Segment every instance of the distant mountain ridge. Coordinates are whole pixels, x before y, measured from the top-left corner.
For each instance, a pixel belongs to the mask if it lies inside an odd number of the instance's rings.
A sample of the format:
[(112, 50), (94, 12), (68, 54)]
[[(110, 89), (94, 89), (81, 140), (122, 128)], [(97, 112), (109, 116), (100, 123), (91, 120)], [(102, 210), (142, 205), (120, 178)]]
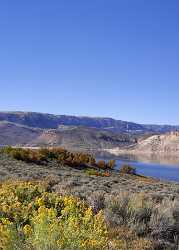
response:
[(47, 129), (58, 129), (61, 125), (70, 126), (84, 126), (92, 128), (107, 130), (119, 133), (132, 133), (136, 134), (151, 133), (164, 133), (179, 129), (179, 126), (165, 125), (151, 125), (141, 124), (119, 120), (111, 118), (89, 117), (61, 115), (47, 114), (43, 113), (31, 112), (21, 112), (17, 111), (15, 112), (0, 112), (0, 121), (5, 121), (23, 125), (34, 128)]

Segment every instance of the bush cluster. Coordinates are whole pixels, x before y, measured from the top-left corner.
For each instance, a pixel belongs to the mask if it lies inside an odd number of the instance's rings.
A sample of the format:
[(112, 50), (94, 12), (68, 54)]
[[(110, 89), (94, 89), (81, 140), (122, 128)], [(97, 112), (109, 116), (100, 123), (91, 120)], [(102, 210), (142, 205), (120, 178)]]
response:
[(96, 164), (95, 158), (92, 155), (83, 153), (76, 153), (70, 152), (65, 149), (61, 148), (49, 148), (29, 149), (21, 148), (5, 147), (0, 151), (7, 154), (13, 157), (14, 159), (37, 164), (46, 164), (50, 161), (54, 160), (60, 163), (69, 165), (76, 166), (87, 164), (93, 165)]
[(0, 249), (7, 250), (23, 249), (38, 250), (44, 249), (47, 250), (51, 249), (55, 250), (60, 249), (90, 249), (106, 249), (108, 237), (107, 236), (107, 229), (102, 212), (100, 211), (94, 215), (92, 209), (84, 202), (76, 198), (68, 196), (59, 196), (54, 193), (50, 193), (45, 190), (45, 185), (29, 182), (9, 182), (7, 183), (3, 183), (0, 188)]
[(145, 193), (136, 194), (132, 194), (122, 193), (115, 197), (111, 197), (106, 204), (105, 213), (105, 217), (106, 221), (110, 226), (112, 228), (118, 230), (122, 228), (128, 228), (128, 232), (130, 231), (136, 234), (138, 237), (151, 239), (153, 243), (153, 248), (157, 250), (170, 250), (179, 249), (179, 201), (177, 200), (164, 199), (159, 202), (154, 201), (151, 197), (146, 197)]
[(98, 196), (94, 195), (90, 201), (91, 205), (77, 198), (70, 196), (57, 195), (57, 194), (48, 192), (48, 184), (44, 182), (31, 182), (9, 181), (0, 184), (0, 249), (4, 250), (76, 250), (143, 250), (152, 249), (151, 241), (144, 238), (140, 238), (128, 228), (111, 227), (109, 222), (105, 218), (103, 214), (104, 204), (105, 200), (103, 195)]
[(134, 174), (132, 175), (136, 174), (136, 168), (131, 166), (127, 164), (123, 164), (120, 169), (119, 172), (122, 174)]
[(112, 159), (107, 162), (103, 161), (105, 160), (100, 160), (97, 162), (97, 166), (101, 169), (105, 169), (110, 168), (108, 169), (113, 169), (116, 163), (115, 164), (115, 160)]
[(85, 153), (71, 152), (63, 148), (42, 148), (36, 149), (20, 148), (6, 147), (2, 149), (1, 148), (1, 152), (9, 155), (15, 159), (18, 160), (24, 161), (28, 163), (42, 164), (40, 165), (46, 164), (51, 161), (55, 161), (61, 164), (70, 165), (68, 166), (76, 167), (93, 166), (102, 169), (113, 169), (115, 165), (115, 160), (110, 160), (106, 163), (105, 161), (101, 160), (99, 160), (96, 164), (96, 161), (94, 157), (90, 154)]

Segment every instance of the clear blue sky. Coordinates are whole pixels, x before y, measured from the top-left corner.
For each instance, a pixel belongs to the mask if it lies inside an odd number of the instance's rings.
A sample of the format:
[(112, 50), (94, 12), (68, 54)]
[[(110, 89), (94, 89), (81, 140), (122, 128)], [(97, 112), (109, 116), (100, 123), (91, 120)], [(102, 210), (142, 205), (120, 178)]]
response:
[(179, 0), (173, 0), (36, 0), (1, 0), (0, 5), (0, 110), (14, 110), (37, 111), (60, 114), (68, 114), (113, 117), (119, 119), (144, 123), (158, 123), (179, 124)]

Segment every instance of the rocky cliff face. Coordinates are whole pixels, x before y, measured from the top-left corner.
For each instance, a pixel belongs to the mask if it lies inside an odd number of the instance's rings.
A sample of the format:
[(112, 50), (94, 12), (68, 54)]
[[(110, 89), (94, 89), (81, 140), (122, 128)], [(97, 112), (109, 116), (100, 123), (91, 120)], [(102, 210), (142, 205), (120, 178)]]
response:
[(145, 140), (138, 143), (138, 144), (135, 148), (136, 151), (143, 152), (147, 152), (155, 154), (167, 154), (169, 155), (174, 154), (179, 154), (179, 133), (177, 132), (173, 132), (163, 135), (158, 135), (152, 136)]
[(172, 132), (165, 134), (161, 135), (157, 135), (149, 136), (148, 138), (139, 140), (137, 144), (132, 145), (121, 150), (122, 149), (117, 148), (110, 150), (111, 153), (118, 154), (136, 154), (157, 155), (166, 155), (171, 156), (171, 155), (175, 156), (179, 156), (179, 132)]

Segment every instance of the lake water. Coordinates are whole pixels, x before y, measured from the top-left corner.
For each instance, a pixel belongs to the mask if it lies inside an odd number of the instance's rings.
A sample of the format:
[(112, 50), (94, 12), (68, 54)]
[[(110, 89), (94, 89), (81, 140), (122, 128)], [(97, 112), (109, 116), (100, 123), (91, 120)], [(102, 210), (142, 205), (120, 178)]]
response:
[(175, 159), (171, 158), (162, 158), (158, 159), (154, 158), (144, 158), (127, 156), (113, 157), (100, 156), (99, 158), (102, 159), (106, 160), (111, 159), (115, 159), (116, 161), (116, 169), (118, 169), (125, 163), (126, 165), (126, 163), (135, 167), (138, 174), (157, 178), (163, 180), (175, 181), (179, 182), (179, 158)]

